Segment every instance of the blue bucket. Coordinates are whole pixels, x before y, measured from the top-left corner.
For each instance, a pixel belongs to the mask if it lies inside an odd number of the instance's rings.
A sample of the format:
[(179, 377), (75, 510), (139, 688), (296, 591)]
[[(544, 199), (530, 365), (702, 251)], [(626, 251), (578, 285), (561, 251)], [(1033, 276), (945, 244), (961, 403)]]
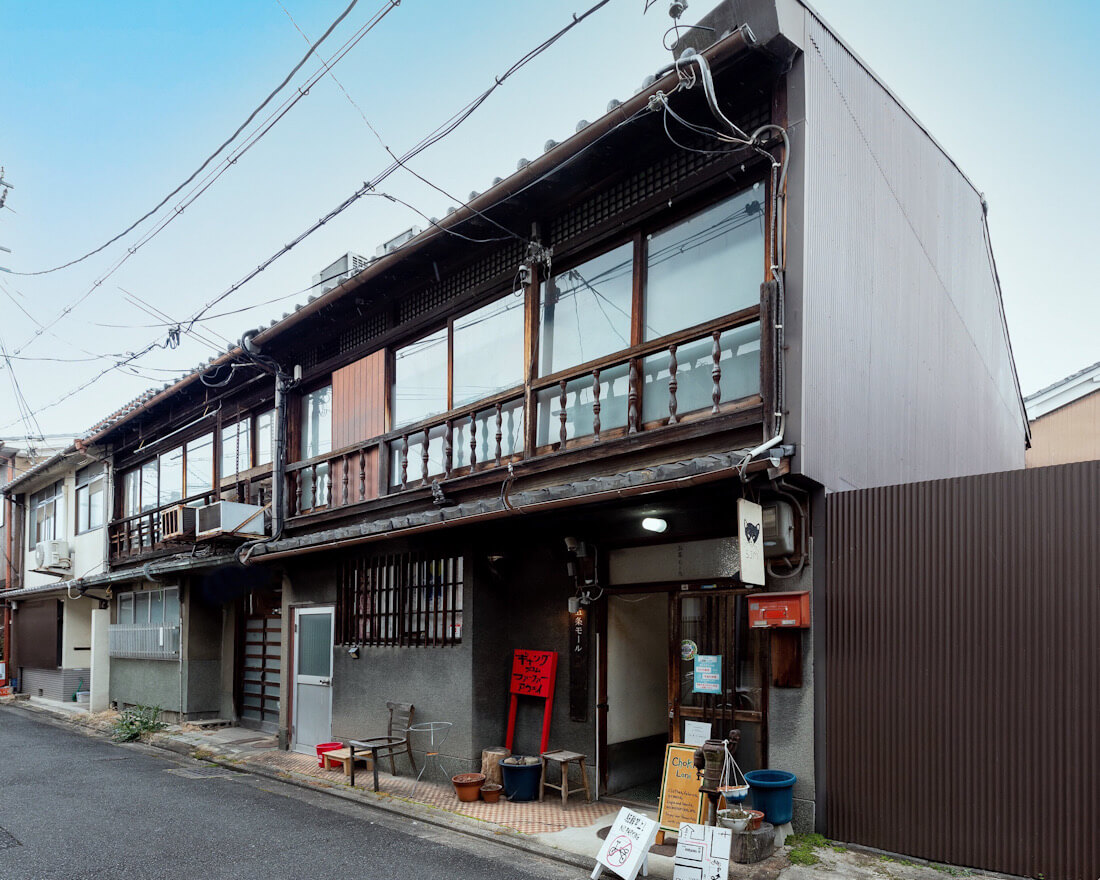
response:
[(790, 822), (793, 814), (793, 786), (797, 780), (796, 776), (790, 772), (778, 770), (757, 770), (746, 773), (745, 777), (751, 788), (753, 807), (764, 813), (766, 821), (777, 826)]

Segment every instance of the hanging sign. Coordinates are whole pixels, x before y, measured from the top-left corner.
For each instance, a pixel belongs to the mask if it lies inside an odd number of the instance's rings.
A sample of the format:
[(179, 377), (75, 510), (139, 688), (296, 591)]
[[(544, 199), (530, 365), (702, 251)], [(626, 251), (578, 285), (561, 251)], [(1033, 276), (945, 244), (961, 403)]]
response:
[(696, 823), (703, 821), (704, 809), (708, 806), (705, 795), (700, 792), (701, 775), (694, 765), (695, 746), (683, 744), (667, 744), (662, 778), (657, 820), (660, 830), (678, 834), (680, 825), (685, 822)]
[(732, 838), (730, 829), (685, 823), (680, 826), (674, 864), (673, 880), (728, 880)]
[(634, 880), (645, 862), (650, 848), (655, 841), (658, 830), (657, 821), (623, 807), (620, 811), (612, 825), (597, 858), (597, 864), (591, 875), (594, 880), (600, 876), (602, 868), (606, 867), (624, 880)]
[(740, 561), (740, 576), (743, 583), (764, 586), (765, 582), (765, 572), (762, 509), (760, 505), (741, 498), (737, 502), (738, 516), (738, 537)]
[(587, 722), (589, 687), (588, 660), (589, 644), (587, 608), (582, 607), (570, 614), (569, 686), (570, 702), (570, 720), (576, 722)]
[(694, 664), (693, 693), (710, 694), (722, 694), (721, 669), (722, 655), (696, 655)]

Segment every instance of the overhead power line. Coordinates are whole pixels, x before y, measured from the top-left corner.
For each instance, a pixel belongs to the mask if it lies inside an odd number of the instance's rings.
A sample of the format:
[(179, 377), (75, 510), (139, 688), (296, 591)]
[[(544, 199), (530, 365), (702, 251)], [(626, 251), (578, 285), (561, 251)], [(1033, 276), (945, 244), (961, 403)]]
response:
[[(550, 37), (529, 51), (514, 63), (485, 90), (472, 101), (425, 137), (417, 144), (370, 181), (365, 183), (350, 196), (236, 283), (208, 302), (180, 327), (186, 331), (201, 321), (209, 310), (233, 294), (241, 287), (350, 206), (376, 188), (377, 184), (391, 175), (406, 162), (448, 136), (476, 111), (503, 83), (523, 67), (546, 50), (579, 24), (608, 4), (611, 0), (601, 0), (583, 13), (574, 13), (570, 22)], [(108, 367), (52, 402), (33, 412), (38, 413), (56, 406), (88, 387), (112, 371), (123, 368), (157, 348), (168, 347), (157, 338), (143, 349)], [(637, 117), (637, 113), (615, 127), (626, 124)], [(572, 161), (572, 157), (560, 163), (563, 167)], [(0, 430), (7, 429), (10, 425), (0, 425)]]
[[(155, 206), (119, 233), (104, 243), (80, 257), (48, 269), (31, 272), (12, 272), (17, 275), (34, 276), (52, 273), (80, 263), (110, 246), (157, 212), (171, 199), (195, 179), (228, 145), (232, 143), (253, 120), (289, 82), (334, 30), (347, 16), (357, 4), (359, 0), (352, 0), (349, 4), (277, 86), (248, 116), (240, 126), (208, 156), (192, 174), (169, 193)], [(390, 0), (387, 11), (400, 3), (400, 0)]]

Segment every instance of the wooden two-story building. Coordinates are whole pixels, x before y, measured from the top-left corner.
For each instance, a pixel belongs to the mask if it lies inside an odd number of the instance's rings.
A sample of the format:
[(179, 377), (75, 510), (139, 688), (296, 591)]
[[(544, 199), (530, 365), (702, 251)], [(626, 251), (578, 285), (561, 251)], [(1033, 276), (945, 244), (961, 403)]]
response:
[[(817, 758), (825, 580), (823, 500), (826, 491), (1022, 467), (1027, 433), (979, 193), (911, 114), (812, 11), (795, 0), (750, 0), (721, 4), (676, 49), (681, 59), (573, 134), (343, 283), (248, 337), (251, 353), (235, 350), (102, 423), (88, 439), (112, 448), (113, 514), (108, 528), (114, 627), (160, 627), (177, 614), (179, 644), (111, 657), (112, 700), (158, 704), (189, 717), (220, 716), (278, 731), (288, 749), (385, 732), (387, 700), (414, 703), (416, 721), (451, 721), (443, 762), (458, 771), (504, 740), (512, 653), (520, 648), (555, 652), (559, 658), (549, 743), (588, 754), (600, 791), (644, 798), (655, 783), (665, 742), (685, 739), (690, 721), (717, 735), (740, 730), (740, 765), (785, 768), (798, 774), (796, 824), (811, 827), (823, 783)], [(240, 534), (200, 541), (172, 511), (219, 500), (285, 509), (283, 528), (236, 558)], [(764, 589), (743, 581), (737, 550), (737, 501), (762, 503), (768, 563)], [(810, 593), (810, 619), (780, 636), (750, 624), (751, 597), (775, 591)], [(542, 705), (522, 701), (514, 748), (538, 750)], [(695, 655), (720, 656), (718, 693), (695, 692)], [(288, 378), (282, 425), (271, 365)]]

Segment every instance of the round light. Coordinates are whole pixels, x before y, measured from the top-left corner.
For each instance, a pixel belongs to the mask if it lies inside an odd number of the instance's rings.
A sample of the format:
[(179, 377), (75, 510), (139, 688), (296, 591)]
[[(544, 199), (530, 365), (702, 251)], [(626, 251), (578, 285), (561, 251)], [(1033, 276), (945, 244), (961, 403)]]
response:
[(647, 517), (642, 520), (642, 527), (649, 531), (657, 533), (663, 533), (667, 528), (667, 521), (661, 518)]

